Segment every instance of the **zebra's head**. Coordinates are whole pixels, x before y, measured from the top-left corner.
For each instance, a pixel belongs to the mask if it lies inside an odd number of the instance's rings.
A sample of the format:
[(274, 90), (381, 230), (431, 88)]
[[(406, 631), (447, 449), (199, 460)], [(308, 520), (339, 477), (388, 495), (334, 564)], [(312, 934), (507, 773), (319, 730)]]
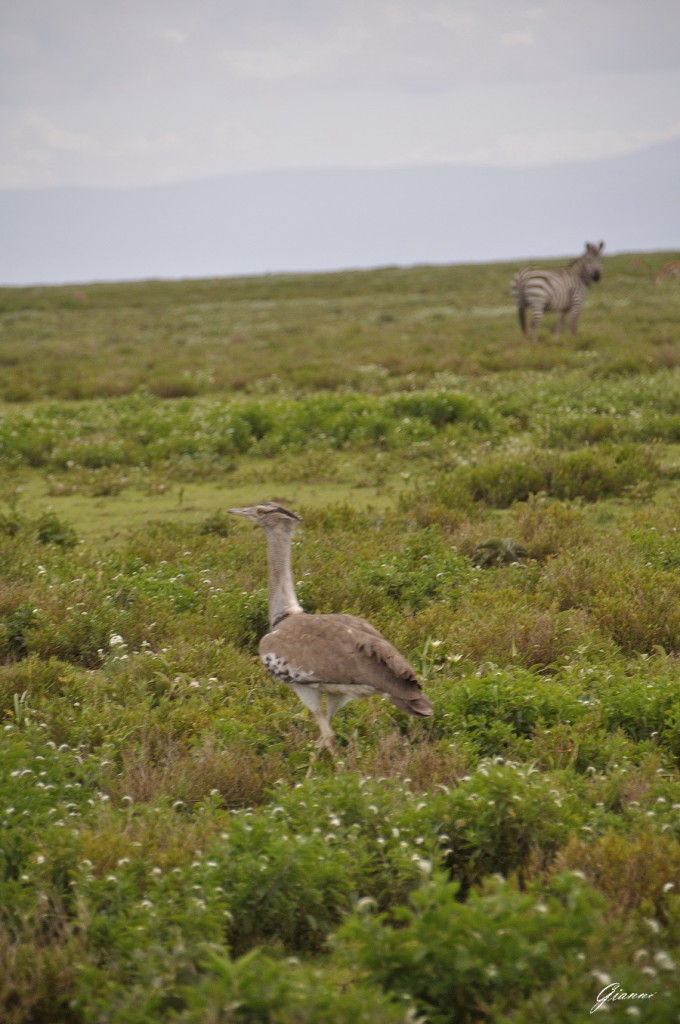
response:
[(584, 252), (580, 259), (582, 266), (582, 277), (589, 282), (587, 283), (600, 281), (602, 274), (602, 265), (601, 254), (604, 248), (604, 242), (600, 241), (598, 245), (587, 242)]

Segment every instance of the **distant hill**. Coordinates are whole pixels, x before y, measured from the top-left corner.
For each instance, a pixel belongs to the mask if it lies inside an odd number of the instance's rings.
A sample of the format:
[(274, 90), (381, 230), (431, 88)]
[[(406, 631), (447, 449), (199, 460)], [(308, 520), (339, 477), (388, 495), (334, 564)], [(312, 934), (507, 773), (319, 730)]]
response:
[(3, 227), (0, 272), (1, 284), (57, 283), (150, 278), (174, 278), (414, 264), (486, 261), (577, 254), (585, 240), (606, 240), (608, 252), (680, 249), (680, 141), (625, 156), (596, 162), (522, 169), (441, 166), (364, 170), (289, 170), (227, 175), (212, 179), (133, 189), (65, 188), (0, 190), (0, 216)]

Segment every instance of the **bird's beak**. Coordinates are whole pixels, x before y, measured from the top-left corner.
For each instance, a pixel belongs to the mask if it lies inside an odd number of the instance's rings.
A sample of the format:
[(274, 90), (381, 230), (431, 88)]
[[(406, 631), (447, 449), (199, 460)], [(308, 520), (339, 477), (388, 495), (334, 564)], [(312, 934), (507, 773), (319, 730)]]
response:
[(246, 507), (244, 508), (236, 508), (228, 509), (227, 512), (233, 514), (256, 520), (256, 512), (255, 508), (251, 507)]

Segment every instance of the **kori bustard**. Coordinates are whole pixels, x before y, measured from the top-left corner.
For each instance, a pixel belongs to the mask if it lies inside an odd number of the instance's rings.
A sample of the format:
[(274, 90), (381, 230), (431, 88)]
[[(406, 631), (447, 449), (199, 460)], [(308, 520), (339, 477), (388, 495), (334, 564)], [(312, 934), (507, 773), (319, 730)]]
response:
[[(259, 649), (263, 664), (273, 678), (289, 687), (315, 716), (321, 735), (317, 743), (318, 748), (332, 750), (334, 738), (331, 721), (335, 713), (353, 698), (379, 693), (389, 698), (396, 707), (416, 717), (429, 717), (432, 713), (432, 704), (422, 691), (412, 668), (401, 654), (367, 621), (349, 614), (306, 614), (296, 598), (291, 562), (292, 537), (301, 517), (275, 503), (267, 502), (250, 507), (229, 509), (231, 513), (249, 518), (265, 530), (268, 554), (269, 632), (260, 640)], [(322, 705), (322, 694), (326, 694), (326, 709)]]

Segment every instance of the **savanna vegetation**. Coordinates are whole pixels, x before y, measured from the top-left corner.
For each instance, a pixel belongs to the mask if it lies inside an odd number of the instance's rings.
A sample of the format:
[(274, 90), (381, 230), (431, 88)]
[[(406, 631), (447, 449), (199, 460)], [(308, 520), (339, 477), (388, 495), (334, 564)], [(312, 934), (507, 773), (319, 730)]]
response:
[[(7, 1024), (394, 1024), (398, 1022), (578, 1024), (605, 990), (608, 1021), (680, 1021), (680, 286), (653, 280), (669, 254), (607, 257), (604, 280), (588, 296), (577, 335), (523, 340), (507, 292), (516, 265), (397, 268), (323, 275), (0, 290), (0, 1019)], [(278, 499), (305, 517), (293, 549), (299, 596), (307, 611), (347, 611), (370, 618), (412, 661), (436, 710), (431, 720), (412, 720), (377, 698), (352, 703), (336, 717), (337, 759), (312, 757), (317, 728), (294, 697), (267, 677), (257, 660), (257, 641), (267, 623), (264, 537), (225, 509), (266, 499)]]

